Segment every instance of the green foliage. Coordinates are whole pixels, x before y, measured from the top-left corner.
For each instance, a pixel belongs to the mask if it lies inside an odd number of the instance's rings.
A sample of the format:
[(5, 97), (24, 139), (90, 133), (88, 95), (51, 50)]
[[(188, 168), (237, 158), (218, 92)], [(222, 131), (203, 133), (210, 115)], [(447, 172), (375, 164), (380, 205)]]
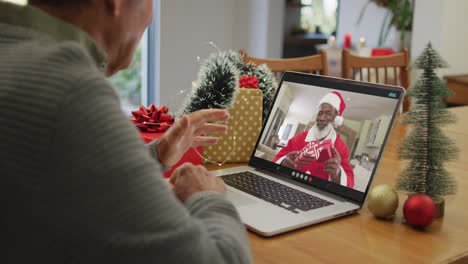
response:
[(198, 85), (195, 90), (194, 90), (189, 102), (184, 109), (183, 113), (188, 114), (201, 109), (208, 109), (213, 108), (224, 109), (228, 107), (234, 99), (239, 87), (239, 71), (232, 61), (233, 52), (221, 52), (210, 55), (202, 64), (198, 80)]
[(411, 125), (412, 130), (408, 136), (404, 141), (400, 150), (400, 158), (411, 160), (409, 165), (401, 174), (397, 182), (397, 188), (410, 193), (423, 193), (428, 195), (435, 200), (445, 195), (454, 194), (456, 190), (456, 184), (454, 180), (444, 168), (443, 163), (456, 158), (457, 149), (450, 139), (443, 134), (439, 126), (445, 124), (454, 122), (453, 115), (445, 109), (443, 99), (451, 94), (449, 90), (436, 74), (434, 70), (437, 68), (446, 67), (446, 63), (432, 47), (430, 42), (423, 52), (417, 59), (415, 63), (415, 68), (424, 70), (421, 78), (409, 91), (407, 95), (413, 98), (411, 111), (406, 114), (403, 122)]
[(140, 103), (140, 94), (142, 85), (141, 80), (141, 49), (139, 46), (135, 52), (135, 53), (130, 66), (125, 70), (120, 71), (110, 78), (109, 79), (122, 98), (128, 100), (132, 104), (138, 106)]

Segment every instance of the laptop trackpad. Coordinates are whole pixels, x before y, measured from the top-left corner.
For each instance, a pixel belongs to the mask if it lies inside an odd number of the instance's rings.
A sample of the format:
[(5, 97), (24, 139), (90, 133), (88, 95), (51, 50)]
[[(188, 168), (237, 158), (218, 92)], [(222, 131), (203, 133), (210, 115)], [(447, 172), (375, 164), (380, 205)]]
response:
[(241, 194), (239, 194), (231, 190), (227, 189), (226, 194), (227, 197), (229, 201), (233, 202), (236, 206), (240, 207), (241, 206), (245, 206), (257, 203), (257, 201)]

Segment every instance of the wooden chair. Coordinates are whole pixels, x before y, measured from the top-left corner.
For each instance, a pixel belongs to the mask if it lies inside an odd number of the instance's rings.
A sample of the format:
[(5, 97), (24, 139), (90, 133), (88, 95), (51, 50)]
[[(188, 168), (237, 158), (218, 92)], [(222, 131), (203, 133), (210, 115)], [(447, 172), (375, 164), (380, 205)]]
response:
[[(353, 56), (347, 48), (342, 51), (342, 78), (371, 82), (389, 84), (403, 87), (403, 88), (408, 89), (410, 84), (410, 74), (409, 69), (410, 59), (408, 50), (404, 49), (399, 53), (385, 56), (371, 57), (361, 57), (354, 55)], [(403, 103), (403, 111), (405, 112), (409, 110), (410, 103), (406, 98)]]
[(280, 76), (280, 73), (287, 71), (295, 71), (312, 73), (317, 72), (321, 75), (328, 75), (327, 61), (326, 50), (320, 50), (319, 54), (315, 55), (295, 58), (275, 59), (267, 59), (248, 56), (246, 50), (241, 50), (239, 54), (242, 54), (244, 59), (244, 63), (252, 62), (257, 65), (266, 64), (271, 70), (275, 75), (276, 79), (278, 80)]

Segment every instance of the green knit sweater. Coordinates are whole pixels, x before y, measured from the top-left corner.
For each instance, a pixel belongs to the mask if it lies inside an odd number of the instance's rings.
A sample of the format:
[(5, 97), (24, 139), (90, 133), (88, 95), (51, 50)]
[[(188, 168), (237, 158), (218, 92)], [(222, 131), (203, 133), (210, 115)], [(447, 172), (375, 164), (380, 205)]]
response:
[(153, 143), (145, 147), (135, 128), (120, 111), (118, 96), (104, 76), (105, 55), (86, 33), (33, 7), (22, 7), (0, 2), (0, 152), (1, 198), (0, 237), (2, 248), (0, 255), (0, 263), (250, 263), (251, 257), (245, 230), (234, 207), (222, 195), (212, 192), (197, 193), (182, 204), (170, 190), (161, 175), (162, 171)]

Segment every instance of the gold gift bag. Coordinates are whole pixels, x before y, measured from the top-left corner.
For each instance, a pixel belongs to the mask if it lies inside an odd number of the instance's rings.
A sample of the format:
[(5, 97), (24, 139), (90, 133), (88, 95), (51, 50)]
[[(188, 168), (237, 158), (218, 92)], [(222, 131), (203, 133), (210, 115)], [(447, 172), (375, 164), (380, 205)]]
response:
[(228, 126), (228, 130), (223, 133), (215, 133), (212, 135), (220, 138), (217, 144), (208, 146), (203, 149), (204, 162), (216, 162), (220, 163), (227, 162), (248, 162), (250, 158), (256, 143), (262, 127), (262, 120), (263, 98), (262, 91), (258, 89), (245, 88), (241, 88), (233, 104), (227, 110), (230, 114), (230, 119), (225, 122), (220, 122), (220, 124), (224, 124)]

